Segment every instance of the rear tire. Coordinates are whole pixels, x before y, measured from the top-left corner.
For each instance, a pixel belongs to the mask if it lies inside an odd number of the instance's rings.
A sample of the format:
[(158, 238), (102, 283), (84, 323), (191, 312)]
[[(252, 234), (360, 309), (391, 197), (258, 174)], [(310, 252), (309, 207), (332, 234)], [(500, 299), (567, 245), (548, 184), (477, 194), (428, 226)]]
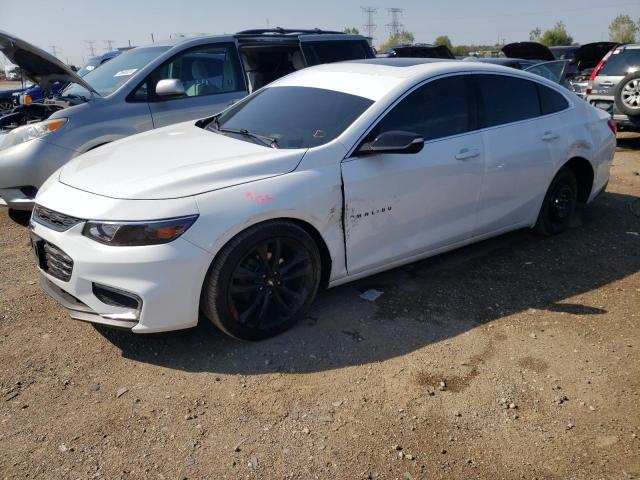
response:
[(537, 233), (547, 236), (555, 235), (564, 232), (569, 226), (576, 208), (578, 188), (575, 174), (570, 169), (565, 167), (558, 172), (552, 181), (546, 193), (536, 224), (534, 228)]
[(317, 246), (305, 230), (294, 224), (284, 221), (274, 221), (257, 225), (240, 233), (221, 250), (212, 264), (205, 280), (201, 297), (201, 308), (206, 317), (216, 326), (228, 335), (245, 340), (261, 340), (283, 332), (293, 326), (313, 302), (320, 283), (321, 273), (321, 262)]
[(619, 82), (614, 91), (614, 98), (615, 104), (618, 110), (628, 116), (632, 117), (636, 117), (640, 116), (640, 70), (627, 75)]

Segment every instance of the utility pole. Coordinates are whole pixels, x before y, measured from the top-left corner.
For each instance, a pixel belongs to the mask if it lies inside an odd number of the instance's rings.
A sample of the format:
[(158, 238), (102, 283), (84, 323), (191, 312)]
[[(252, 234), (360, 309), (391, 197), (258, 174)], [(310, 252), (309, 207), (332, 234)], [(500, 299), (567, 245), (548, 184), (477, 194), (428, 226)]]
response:
[(399, 8), (387, 8), (387, 12), (391, 14), (391, 22), (386, 25), (389, 29), (391, 37), (397, 35), (403, 30), (403, 24), (399, 22), (399, 18), (404, 10), (405, 9)]
[(112, 46), (114, 42), (114, 40), (104, 40), (104, 41), (107, 45), (108, 51), (109, 51), (113, 50)]
[(50, 46), (53, 56), (55, 57), (59, 56), (57, 55), (58, 51), (57, 46), (53, 45)]
[(154, 36), (154, 34), (152, 33), (150, 34), (152, 43), (155, 43)]
[(94, 46), (96, 42), (95, 40), (87, 40), (85, 41), (88, 45), (88, 47), (91, 57), (95, 57), (95, 48)]
[(367, 36), (373, 43), (373, 34), (376, 28), (376, 25), (373, 20), (373, 15), (377, 12), (377, 8), (369, 6), (362, 6), (361, 9), (365, 17), (365, 22), (363, 26)]

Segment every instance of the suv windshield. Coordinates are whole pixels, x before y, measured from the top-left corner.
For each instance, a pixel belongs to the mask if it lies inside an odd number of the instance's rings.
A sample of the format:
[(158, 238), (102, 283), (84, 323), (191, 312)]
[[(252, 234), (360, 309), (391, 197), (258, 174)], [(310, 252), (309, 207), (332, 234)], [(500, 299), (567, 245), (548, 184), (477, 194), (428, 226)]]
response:
[[(139, 70), (171, 47), (166, 46), (136, 48), (124, 53), (86, 74), (83, 78), (89, 84), (103, 97), (111, 94)], [(76, 84), (72, 84), (64, 90), (63, 95), (72, 95), (87, 96), (88, 92), (82, 87)]]
[(91, 71), (95, 69), (100, 63), (100, 57), (94, 57), (90, 59), (89, 60), (86, 65), (81, 68), (77, 73), (80, 77), (82, 77), (89, 73)]
[(371, 99), (336, 91), (317, 88), (284, 86), (267, 88), (249, 97), (245, 100), (231, 107), (209, 124), (208, 129), (214, 131), (219, 130), (223, 133), (237, 135), (241, 140), (256, 141), (255, 134), (273, 140), (273, 146), (280, 148), (309, 148), (324, 144), (334, 139), (340, 134), (373, 103)]

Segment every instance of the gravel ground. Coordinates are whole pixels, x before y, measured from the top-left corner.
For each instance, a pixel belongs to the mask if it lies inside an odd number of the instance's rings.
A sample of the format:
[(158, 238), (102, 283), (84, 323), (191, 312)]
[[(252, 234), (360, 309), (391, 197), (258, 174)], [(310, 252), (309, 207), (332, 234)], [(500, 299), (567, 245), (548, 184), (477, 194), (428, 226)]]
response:
[[(308, 317), (290, 332), (262, 343), (243, 343), (226, 338), (205, 324), (186, 332), (147, 336), (100, 329), (73, 320), (38, 288), (37, 273), (27, 245), (27, 231), (0, 210), (0, 474), (5, 478), (84, 478), (199, 479), (203, 478), (442, 479), (627, 479), (640, 477), (640, 204), (640, 135), (621, 134), (607, 193), (581, 213), (569, 233), (553, 238), (541, 238), (523, 230), (322, 293)], [(358, 295), (371, 287), (384, 292), (374, 303), (363, 300)]]

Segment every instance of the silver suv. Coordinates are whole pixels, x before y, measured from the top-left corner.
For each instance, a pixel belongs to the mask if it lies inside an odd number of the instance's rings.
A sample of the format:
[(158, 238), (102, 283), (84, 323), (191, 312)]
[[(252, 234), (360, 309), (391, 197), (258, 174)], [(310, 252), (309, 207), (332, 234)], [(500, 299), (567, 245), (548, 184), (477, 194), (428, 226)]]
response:
[(239, 99), (276, 79), (307, 66), (346, 60), (373, 58), (375, 54), (364, 37), (328, 31), (271, 29), (267, 30), (249, 30), (233, 35), (190, 38), (135, 48), (96, 68), (83, 77), (77, 75), (55, 57), (24, 41), (0, 31), (0, 50), (46, 92), (50, 92), (56, 82), (70, 83), (56, 98), (17, 107), (10, 113), (0, 117), (0, 204), (16, 210), (31, 210), (37, 190), (52, 173), (76, 156), (110, 142), (155, 128), (214, 115)]
[(627, 44), (615, 48), (606, 55), (591, 75), (587, 92), (587, 101), (592, 105), (606, 111), (611, 115), (620, 129), (640, 131), (640, 44)]

